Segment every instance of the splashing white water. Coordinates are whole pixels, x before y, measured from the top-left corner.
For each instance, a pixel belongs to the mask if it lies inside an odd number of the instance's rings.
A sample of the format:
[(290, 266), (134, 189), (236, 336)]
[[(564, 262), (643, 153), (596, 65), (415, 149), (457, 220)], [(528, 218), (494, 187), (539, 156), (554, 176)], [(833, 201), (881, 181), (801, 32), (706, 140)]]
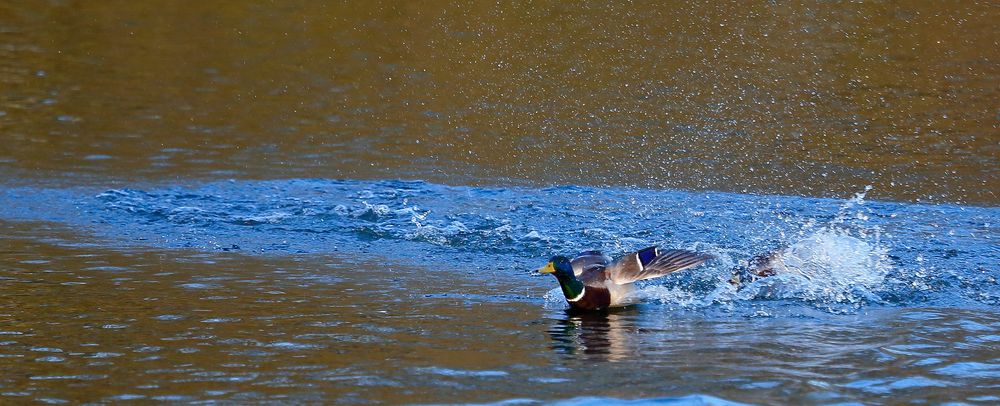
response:
[[(843, 312), (858, 308), (865, 303), (881, 301), (876, 293), (883, 288), (887, 275), (892, 268), (885, 248), (878, 241), (852, 235), (849, 231), (837, 228), (823, 228), (804, 237), (783, 249), (779, 250), (772, 263), (775, 275), (737, 286), (730, 283), (733, 261), (723, 255), (711, 269), (691, 269), (683, 272), (700, 272), (713, 274), (715, 288), (709, 292), (701, 294), (693, 293), (686, 285), (667, 287), (655, 282), (640, 288), (634, 293), (640, 300), (691, 309), (720, 305), (724, 307), (740, 307), (739, 302), (767, 300), (791, 300), (807, 302), (823, 310), (834, 312)], [(549, 294), (560, 298), (558, 289)]]
[[(745, 263), (745, 252), (717, 249), (716, 274), (720, 276), (713, 291), (704, 295), (694, 295), (682, 289), (653, 285), (637, 290), (636, 295), (645, 300), (654, 300), (687, 308), (696, 308), (718, 304), (731, 305), (738, 301), (780, 299), (805, 301), (828, 311), (842, 311), (846, 308), (857, 308), (867, 302), (881, 301), (877, 293), (884, 288), (887, 276), (892, 269), (887, 246), (881, 242), (881, 231), (877, 228), (866, 228), (853, 221), (853, 227), (846, 224), (851, 219), (864, 223), (868, 217), (864, 211), (854, 209), (865, 204), (864, 197), (873, 187), (868, 186), (840, 207), (836, 216), (827, 225), (817, 228), (814, 221), (803, 224), (799, 236), (783, 248), (774, 252), (770, 266), (775, 275), (738, 286), (728, 283), (732, 267), (738, 263)], [(695, 269), (687, 272), (707, 272)]]
[(749, 285), (739, 293), (738, 298), (749, 299), (756, 298), (799, 299), (817, 303), (846, 303), (859, 304), (865, 301), (878, 301), (876, 292), (882, 286), (891, 267), (886, 248), (880, 245), (877, 240), (870, 242), (854, 236), (847, 230), (832, 228), (824, 228), (800, 240), (780, 251), (772, 263), (776, 276), (761, 279)]
[[(873, 185), (867, 185), (864, 190), (855, 194), (854, 197), (848, 200), (840, 207), (836, 216), (831, 222), (831, 225), (839, 225), (844, 223), (851, 215), (850, 211), (858, 206), (863, 206), (865, 203), (865, 198), (868, 192), (869, 192), (873, 189)], [(867, 215), (862, 211), (857, 211), (855, 214), (855, 218), (863, 221), (867, 220)]]

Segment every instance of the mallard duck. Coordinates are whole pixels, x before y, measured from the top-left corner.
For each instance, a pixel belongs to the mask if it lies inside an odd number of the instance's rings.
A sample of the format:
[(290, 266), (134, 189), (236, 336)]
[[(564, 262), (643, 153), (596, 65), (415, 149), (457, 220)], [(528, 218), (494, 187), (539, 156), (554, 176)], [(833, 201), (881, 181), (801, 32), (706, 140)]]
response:
[(599, 251), (585, 251), (570, 259), (564, 256), (553, 256), (546, 266), (537, 270), (541, 274), (553, 274), (559, 282), (564, 296), (571, 307), (583, 310), (599, 310), (611, 307), (625, 306), (633, 303), (634, 282), (655, 278), (702, 264), (714, 256), (685, 250), (675, 249), (661, 251), (658, 247), (652, 246), (626, 255), (613, 262)]

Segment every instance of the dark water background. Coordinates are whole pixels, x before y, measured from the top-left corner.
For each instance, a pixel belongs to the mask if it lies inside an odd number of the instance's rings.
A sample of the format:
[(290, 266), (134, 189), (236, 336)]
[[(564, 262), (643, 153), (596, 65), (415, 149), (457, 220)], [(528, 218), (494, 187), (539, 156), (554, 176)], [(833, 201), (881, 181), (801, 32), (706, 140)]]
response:
[[(0, 3), (0, 298), (0, 403), (162, 401), (443, 403), (642, 400), (681, 403), (1000, 403), (1000, 210), (997, 206), (1000, 183), (1000, 9), (991, 3), (649, 4), (374, 2), (191, 3), (50, 1)], [(608, 315), (568, 315), (553, 280), (530, 273), (553, 254), (598, 248), (615, 255), (652, 244), (710, 252), (718, 257), (707, 265), (642, 285), (643, 304)], [(797, 270), (735, 291), (727, 282), (730, 268), (758, 253), (788, 246)]]

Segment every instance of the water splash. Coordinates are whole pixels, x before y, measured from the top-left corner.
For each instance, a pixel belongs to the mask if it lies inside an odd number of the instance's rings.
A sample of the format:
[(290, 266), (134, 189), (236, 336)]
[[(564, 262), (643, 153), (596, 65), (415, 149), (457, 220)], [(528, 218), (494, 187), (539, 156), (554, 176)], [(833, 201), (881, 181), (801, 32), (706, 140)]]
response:
[[(736, 284), (731, 281), (735, 269), (746, 264), (749, 255), (746, 250), (719, 247), (712, 244), (695, 244), (685, 248), (713, 252), (718, 258), (705, 266), (670, 276), (665, 282), (652, 281), (641, 284), (635, 295), (638, 301), (655, 302), (679, 308), (688, 309), (722, 306), (730, 309), (741, 307), (742, 302), (788, 300), (802, 302), (823, 310), (833, 312), (851, 312), (868, 303), (886, 303), (879, 295), (887, 289), (886, 278), (894, 270), (888, 247), (881, 239), (881, 228), (866, 223), (870, 217), (860, 210), (852, 213), (855, 208), (865, 204), (864, 196), (873, 188), (869, 186), (849, 200), (842, 203), (833, 218), (824, 224), (811, 218), (803, 222), (797, 232), (783, 233), (783, 237), (791, 234), (792, 239), (769, 253), (769, 267), (776, 275)], [(546, 306), (555, 307), (564, 303), (559, 289), (554, 289), (546, 295)]]
[[(845, 202), (841, 205), (835, 218), (830, 224), (834, 226), (845, 223), (850, 216), (851, 209), (865, 205), (865, 198), (868, 192), (874, 189), (872, 185), (866, 185), (863, 191), (857, 193), (850, 199)], [(862, 211), (856, 211), (854, 214), (855, 218), (863, 221), (868, 219), (868, 216)]]
[(834, 309), (836, 304), (848, 304), (857, 307), (868, 302), (882, 302), (878, 295), (879, 291), (883, 290), (886, 277), (893, 268), (886, 249), (877, 240), (869, 241), (855, 236), (848, 230), (830, 227), (822, 229), (778, 252), (773, 263), (776, 275), (754, 281), (739, 292), (736, 296), (743, 299), (795, 299)]

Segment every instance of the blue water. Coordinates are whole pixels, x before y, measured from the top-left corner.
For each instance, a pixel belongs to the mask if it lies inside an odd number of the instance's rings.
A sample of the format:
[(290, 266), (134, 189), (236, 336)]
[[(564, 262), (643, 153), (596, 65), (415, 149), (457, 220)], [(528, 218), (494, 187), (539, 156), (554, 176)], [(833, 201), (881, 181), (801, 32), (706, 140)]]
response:
[[(672, 404), (945, 402), (995, 403), (1000, 397), (1000, 302), (999, 208), (866, 201), (864, 188), (849, 200), (570, 186), (539, 189), (451, 186), (414, 181), (299, 180), (222, 181), (190, 185), (147, 184), (124, 188), (10, 186), (0, 189), (0, 242), (5, 296), (16, 299), (1, 309), (12, 318), (0, 324), (0, 363), (21, 373), (0, 380), (1, 400), (115, 401), (124, 399), (406, 403), (411, 401), (533, 403), (561, 400), (586, 404), (636, 401)], [(702, 266), (641, 283), (639, 305), (605, 314), (569, 313), (553, 279), (532, 272), (551, 256), (598, 248), (613, 256), (653, 244), (712, 253), (717, 257)], [(728, 282), (734, 268), (758, 253), (782, 251), (787, 267), (777, 275), (736, 288)]]
[(864, 189), (853, 199), (845, 200), (703, 192), (666, 191), (565, 186), (540, 189), (447, 186), (416, 181), (360, 181), (304, 179), (275, 181), (221, 181), (187, 187), (153, 186), (142, 189), (65, 189), (7, 188), (0, 191), (0, 219), (61, 223), (113, 245), (224, 251), (266, 256), (341, 253), (360, 255), (369, 253), (410, 265), (433, 263), (444, 272), (482, 273), (492, 278), (510, 278), (528, 284), (548, 284), (530, 273), (550, 256), (597, 248), (614, 256), (653, 244), (710, 252), (718, 257), (707, 266), (655, 282), (657, 286), (695, 295), (716, 293), (730, 275), (730, 269), (757, 254), (801, 243), (817, 267), (807, 281), (830, 292), (812, 292), (808, 286), (782, 291), (773, 286), (749, 296), (715, 297), (716, 304), (727, 305), (732, 300), (781, 299), (789, 306), (810, 304), (838, 312), (867, 305), (910, 306), (1000, 306), (1000, 208), (864, 201)]

